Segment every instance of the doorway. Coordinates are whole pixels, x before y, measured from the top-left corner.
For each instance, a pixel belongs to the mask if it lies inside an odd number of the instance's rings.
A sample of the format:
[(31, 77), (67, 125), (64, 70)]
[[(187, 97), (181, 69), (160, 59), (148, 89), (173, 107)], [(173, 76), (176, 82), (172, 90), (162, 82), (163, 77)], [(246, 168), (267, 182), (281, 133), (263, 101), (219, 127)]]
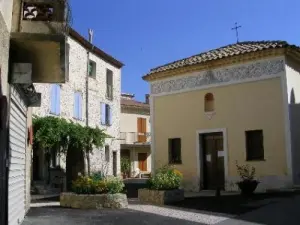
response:
[(138, 153), (138, 167), (140, 170), (141, 171), (147, 171), (147, 157), (148, 157), (147, 153)]
[(200, 143), (200, 150), (201, 148), (200, 154), (201, 172), (200, 172), (202, 179), (201, 178), (202, 184), (202, 188), (206, 190), (214, 190), (218, 187), (223, 191), (225, 187), (225, 163), (224, 159), (225, 153), (224, 155), (223, 136), (223, 132), (217, 132), (215, 133), (205, 133), (199, 135)]
[(113, 175), (116, 176), (117, 176), (117, 152), (114, 151), (113, 154)]

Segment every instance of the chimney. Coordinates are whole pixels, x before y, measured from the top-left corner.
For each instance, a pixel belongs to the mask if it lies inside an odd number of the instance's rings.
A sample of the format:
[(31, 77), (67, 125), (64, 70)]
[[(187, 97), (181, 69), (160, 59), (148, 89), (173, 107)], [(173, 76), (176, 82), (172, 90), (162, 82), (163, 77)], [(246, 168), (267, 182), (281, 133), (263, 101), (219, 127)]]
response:
[(145, 97), (145, 103), (148, 104), (149, 104), (149, 99), (150, 95), (148, 94), (146, 94)]

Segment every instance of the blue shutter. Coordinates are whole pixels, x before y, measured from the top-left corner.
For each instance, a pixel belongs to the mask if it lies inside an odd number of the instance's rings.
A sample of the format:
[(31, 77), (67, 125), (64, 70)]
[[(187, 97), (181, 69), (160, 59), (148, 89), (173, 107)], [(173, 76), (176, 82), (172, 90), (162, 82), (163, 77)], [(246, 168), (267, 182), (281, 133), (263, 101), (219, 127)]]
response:
[(56, 85), (54, 84), (52, 85), (51, 86), (51, 96), (50, 109), (50, 113), (51, 113), (55, 114), (56, 112)]
[(60, 86), (58, 85), (56, 85), (56, 114), (59, 115), (60, 115)]
[(74, 111), (73, 113), (74, 115), (73, 114), (74, 118), (78, 118), (78, 101), (77, 94), (75, 91), (74, 96)]
[(78, 93), (78, 118), (81, 119), (82, 119), (82, 97), (81, 93)]
[(101, 104), (101, 124), (104, 125), (106, 124), (106, 104), (102, 103)]
[(108, 113), (109, 119), (108, 117), (109, 122), (108, 120), (108, 125), (111, 126), (112, 124), (112, 110), (110, 106), (108, 104)]

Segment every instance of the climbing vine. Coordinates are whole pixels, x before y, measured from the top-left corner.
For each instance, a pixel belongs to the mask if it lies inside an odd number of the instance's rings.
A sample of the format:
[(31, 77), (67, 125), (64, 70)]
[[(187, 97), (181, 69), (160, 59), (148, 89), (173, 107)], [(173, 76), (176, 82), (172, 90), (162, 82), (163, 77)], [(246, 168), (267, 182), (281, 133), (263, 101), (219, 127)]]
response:
[[(86, 127), (74, 122), (66, 120), (66, 119), (49, 116), (47, 117), (37, 117), (33, 119), (34, 139), (34, 148), (38, 150), (44, 150), (45, 155), (49, 156), (52, 150), (55, 149), (57, 150), (59, 154), (66, 154), (71, 151), (82, 151), (86, 155), (93, 152), (93, 149), (98, 149), (104, 146), (105, 140), (107, 138), (111, 138), (105, 132), (97, 127), (96, 128)], [(88, 165), (89, 170), (90, 165)]]

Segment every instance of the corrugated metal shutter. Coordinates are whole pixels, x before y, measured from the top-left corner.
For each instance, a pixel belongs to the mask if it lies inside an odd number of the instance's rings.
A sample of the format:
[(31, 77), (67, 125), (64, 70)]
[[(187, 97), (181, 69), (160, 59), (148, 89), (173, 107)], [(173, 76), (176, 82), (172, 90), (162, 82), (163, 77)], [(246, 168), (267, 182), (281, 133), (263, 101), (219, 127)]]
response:
[(10, 107), (10, 126), (9, 130), (10, 158), (9, 171), (8, 204), (8, 225), (16, 225), (20, 224), (23, 220), (25, 216), (25, 175), (26, 153), (26, 107), (22, 99), (16, 90), (12, 87), (12, 91)]

